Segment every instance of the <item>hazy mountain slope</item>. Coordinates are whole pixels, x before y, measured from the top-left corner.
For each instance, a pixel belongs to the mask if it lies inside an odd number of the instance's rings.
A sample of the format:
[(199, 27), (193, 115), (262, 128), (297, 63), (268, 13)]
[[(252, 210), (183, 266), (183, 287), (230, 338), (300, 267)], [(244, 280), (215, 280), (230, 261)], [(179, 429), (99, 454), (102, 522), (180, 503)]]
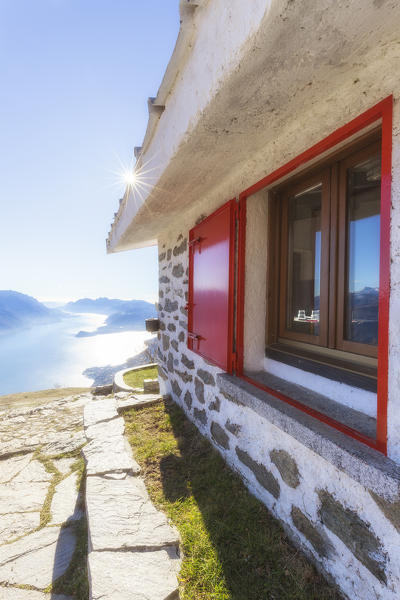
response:
[(58, 311), (50, 309), (32, 297), (15, 291), (7, 290), (0, 290), (0, 330), (7, 330), (15, 328), (22, 327), (41, 321), (49, 321), (55, 319), (58, 315)]
[(91, 299), (85, 298), (65, 305), (63, 309), (73, 312), (84, 312), (108, 315), (104, 325), (92, 332), (81, 331), (76, 335), (79, 337), (86, 337), (101, 334), (132, 330), (139, 331), (145, 329), (145, 321), (147, 318), (156, 317), (157, 313), (154, 305), (148, 302), (140, 300), (132, 300), (126, 301), (122, 300), (105, 298)]
[(102, 297), (95, 299), (84, 298), (76, 301), (67, 303), (63, 308), (68, 311), (75, 312), (84, 313), (84, 312), (109, 315), (117, 312), (124, 313), (134, 313), (137, 315), (148, 315), (149, 311), (151, 311), (151, 317), (155, 311), (154, 305), (148, 302), (140, 300), (127, 300), (111, 299)]

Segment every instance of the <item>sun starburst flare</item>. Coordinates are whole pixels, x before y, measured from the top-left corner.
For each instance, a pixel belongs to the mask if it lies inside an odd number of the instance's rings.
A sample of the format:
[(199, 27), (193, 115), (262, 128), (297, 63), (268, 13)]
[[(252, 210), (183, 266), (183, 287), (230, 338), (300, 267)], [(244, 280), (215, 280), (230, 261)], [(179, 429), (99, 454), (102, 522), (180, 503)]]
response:
[(137, 209), (144, 204), (147, 197), (152, 189), (162, 190), (166, 195), (170, 195), (169, 191), (163, 190), (156, 184), (158, 177), (158, 168), (149, 166), (156, 157), (154, 154), (151, 159), (139, 165), (132, 162), (128, 165), (122, 161), (118, 155), (116, 157), (121, 167), (117, 170), (112, 171), (114, 178), (112, 186), (125, 187), (125, 192), (123, 198), (124, 207), (133, 202)]

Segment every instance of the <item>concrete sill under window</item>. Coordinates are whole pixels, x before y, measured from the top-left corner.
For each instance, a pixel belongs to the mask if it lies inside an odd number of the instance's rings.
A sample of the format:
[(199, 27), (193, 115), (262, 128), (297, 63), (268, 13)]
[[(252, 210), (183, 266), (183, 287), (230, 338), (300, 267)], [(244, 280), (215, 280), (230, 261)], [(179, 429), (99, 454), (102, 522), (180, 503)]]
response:
[(348, 361), (329, 358), (311, 351), (306, 352), (303, 348), (301, 354), (295, 347), (282, 344), (277, 344), (266, 347), (265, 352), (267, 357), (294, 367), (320, 376), (347, 384), (347, 385), (376, 393), (377, 391), (377, 377), (376, 368), (369, 367), (353, 364)]
[[(221, 372), (217, 377), (221, 391), (225, 397), (240, 406), (249, 408), (332, 464), (362, 485), (390, 501), (397, 499), (400, 493), (400, 466), (379, 452), (352, 438), (264, 391), (238, 377)], [(318, 403), (322, 401), (331, 403), (330, 410), (335, 411), (339, 405), (341, 411), (350, 411), (347, 418), (354, 419), (360, 418), (362, 425), (369, 434), (375, 426), (375, 420), (335, 402), (336, 407), (332, 406), (331, 400), (278, 378), (264, 373), (268, 380), (265, 384), (271, 387), (271, 383), (278, 385), (283, 393), (289, 391), (286, 386), (290, 386), (291, 397), (295, 393), (298, 400), (303, 403), (307, 402)], [(360, 421), (356, 428), (360, 431)], [(327, 409), (324, 404), (325, 414)]]
[(326, 396), (294, 383), (285, 380), (275, 375), (262, 371), (258, 372), (245, 373), (249, 378), (298, 402), (304, 406), (315, 410), (327, 416), (344, 425), (353, 429), (370, 438), (375, 439), (376, 435), (376, 419), (361, 412), (338, 402)]

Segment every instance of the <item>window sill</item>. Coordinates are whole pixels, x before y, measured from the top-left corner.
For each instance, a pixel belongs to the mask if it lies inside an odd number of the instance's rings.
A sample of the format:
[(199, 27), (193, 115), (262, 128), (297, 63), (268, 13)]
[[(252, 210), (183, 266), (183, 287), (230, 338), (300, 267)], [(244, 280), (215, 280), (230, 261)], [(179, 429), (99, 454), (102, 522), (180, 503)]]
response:
[(373, 374), (371, 369), (365, 369), (365, 373), (357, 372), (344, 363), (340, 365), (330, 363), (326, 358), (309, 353), (298, 353), (294, 347), (287, 346), (280, 344), (266, 347), (266, 356), (272, 359), (314, 374), (354, 387), (375, 393), (377, 392), (377, 384), (376, 373)]
[[(333, 428), (238, 377), (224, 373), (217, 375), (219, 387), (226, 398), (239, 405), (249, 408), (332, 464), (362, 485), (390, 501), (398, 499), (400, 492), (400, 466), (379, 452)], [(304, 393), (304, 389), (299, 386), (293, 386), (298, 388), (298, 393)]]
[(376, 438), (376, 419), (361, 412), (336, 401), (326, 396), (306, 388), (296, 383), (290, 382), (277, 376), (264, 371), (258, 372), (246, 372), (246, 376), (298, 402), (304, 406), (317, 411), (346, 426), (351, 428), (368, 437), (374, 439)]

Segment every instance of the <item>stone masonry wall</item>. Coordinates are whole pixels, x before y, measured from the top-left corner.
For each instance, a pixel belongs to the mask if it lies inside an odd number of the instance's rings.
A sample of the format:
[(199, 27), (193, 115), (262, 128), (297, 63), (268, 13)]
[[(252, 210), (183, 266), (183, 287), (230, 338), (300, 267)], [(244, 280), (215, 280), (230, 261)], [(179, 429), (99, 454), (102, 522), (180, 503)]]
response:
[(238, 472), (251, 492), (262, 501), (283, 524), (290, 537), (317, 565), (325, 574), (336, 582), (350, 600), (394, 600), (399, 598), (400, 580), (400, 498), (390, 502), (378, 496), (256, 413), (219, 389), (216, 376), (221, 370), (211, 365), (187, 348), (187, 312), (185, 308), (188, 290), (188, 256), (187, 231), (176, 230), (159, 242), (159, 304), (160, 330), (158, 336), (159, 379), (162, 393), (171, 395), (204, 435), (209, 438), (233, 469)]

